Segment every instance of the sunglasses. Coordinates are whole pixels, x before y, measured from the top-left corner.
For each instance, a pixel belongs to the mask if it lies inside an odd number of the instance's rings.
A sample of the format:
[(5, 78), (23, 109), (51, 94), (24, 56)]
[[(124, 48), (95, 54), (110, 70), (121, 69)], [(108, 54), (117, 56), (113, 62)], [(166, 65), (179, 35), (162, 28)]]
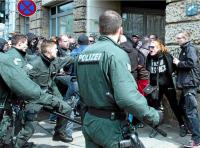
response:
[(156, 47), (154, 46), (150, 46), (147, 48), (152, 49), (150, 48), (154, 49)]

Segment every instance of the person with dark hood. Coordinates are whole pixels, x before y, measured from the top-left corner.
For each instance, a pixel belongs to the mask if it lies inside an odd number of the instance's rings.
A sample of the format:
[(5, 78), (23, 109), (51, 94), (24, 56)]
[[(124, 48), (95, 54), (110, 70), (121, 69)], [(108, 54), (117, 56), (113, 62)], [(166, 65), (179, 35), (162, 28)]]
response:
[(37, 54), (38, 48), (37, 47), (38, 41), (38, 37), (33, 33), (30, 33), (26, 34), (26, 35), (28, 39), (28, 46), (27, 53), (28, 55), (32, 55)]
[(136, 81), (137, 79), (137, 74), (138, 58), (138, 52), (137, 50), (133, 48), (132, 41), (128, 40), (128, 39), (125, 35), (121, 35), (120, 40), (120, 46), (123, 50), (127, 52), (130, 59), (131, 65), (131, 73), (133, 76)]
[(5, 39), (1, 38), (0, 39), (0, 52), (4, 52), (8, 51), (9, 48), (8, 43)]

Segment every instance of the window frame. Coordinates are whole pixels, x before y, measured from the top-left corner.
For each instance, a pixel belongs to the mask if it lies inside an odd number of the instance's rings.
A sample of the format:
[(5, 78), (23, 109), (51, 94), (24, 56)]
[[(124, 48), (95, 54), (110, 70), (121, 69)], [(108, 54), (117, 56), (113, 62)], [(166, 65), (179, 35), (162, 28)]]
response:
[[(49, 23), (50, 27), (49, 25), (50, 30), (49, 33), (49, 37), (54, 36), (52, 33), (53, 32), (52, 29), (53, 29), (52, 26), (52, 19), (56, 19), (56, 27), (55, 30), (56, 28), (55, 34), (56, 32), (55, 36), (58, 36), (59, 31), (58, 24), (59, 24), (58, 21), (59, 17), (61, 17), (69, 15), (73, 15), (74, 6), (73, 5), (72, 11), (68, 12), (69, 11), (58, 13), (58, 8), (59, 6), (71, 3), (74, 3), (73, 0), (69, 0), (69, 1), (57, 4), (57, 5), (50, 7), (49, 15), (50, 17), (50, 25)], [(52, 15), (51, 14), (51, 9), (54, 7), (56, 7), (56, 14)]]

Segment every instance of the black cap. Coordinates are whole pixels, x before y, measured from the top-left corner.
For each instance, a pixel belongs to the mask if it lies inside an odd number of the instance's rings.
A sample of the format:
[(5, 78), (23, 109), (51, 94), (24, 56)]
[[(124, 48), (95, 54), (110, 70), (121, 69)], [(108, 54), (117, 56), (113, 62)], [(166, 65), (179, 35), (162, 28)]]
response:
[(89, 44), (89, 40), (87, 36), (83, 34), (79, 36), (78, 39), (78, 44), (81, 45), (88, 45)]
[(134, 35), (131, 36), (133, 37), (140, 38), (140, 36), (136, 34)]

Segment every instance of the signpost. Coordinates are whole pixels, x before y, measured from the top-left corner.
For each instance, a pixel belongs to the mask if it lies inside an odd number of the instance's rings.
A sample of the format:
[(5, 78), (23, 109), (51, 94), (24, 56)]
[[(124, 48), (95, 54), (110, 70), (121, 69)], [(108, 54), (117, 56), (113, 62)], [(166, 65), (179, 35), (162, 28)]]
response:
[(26, 17), (28, 17), (32, 15), (36, 12), (36, 5), (34, 1), (32, 0), (20, 0), (18, 3), (17, 8), (20, 14)]

